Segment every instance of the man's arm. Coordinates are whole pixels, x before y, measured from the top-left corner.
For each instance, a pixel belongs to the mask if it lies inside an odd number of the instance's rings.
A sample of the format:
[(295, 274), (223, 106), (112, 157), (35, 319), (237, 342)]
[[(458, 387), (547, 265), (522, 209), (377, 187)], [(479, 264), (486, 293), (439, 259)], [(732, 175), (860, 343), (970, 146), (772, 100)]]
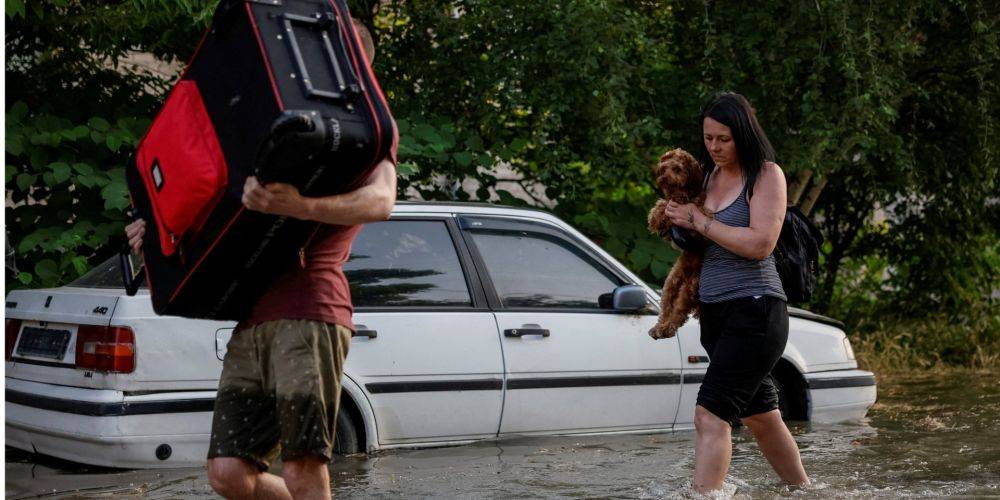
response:
[(266, 213), (337, 225), (351, 225), (388, 220), (396, 199), (396, 171), (394, 163), (386, 159), (379, 163), (365, 185), (351, 192), (323, 197), (307, 197), (300, 194), (297, 188), (288, 184), (276, 183), (261, 186), (253, 176), (247, 179), (243, 196), (243, 203), (249, 209)]

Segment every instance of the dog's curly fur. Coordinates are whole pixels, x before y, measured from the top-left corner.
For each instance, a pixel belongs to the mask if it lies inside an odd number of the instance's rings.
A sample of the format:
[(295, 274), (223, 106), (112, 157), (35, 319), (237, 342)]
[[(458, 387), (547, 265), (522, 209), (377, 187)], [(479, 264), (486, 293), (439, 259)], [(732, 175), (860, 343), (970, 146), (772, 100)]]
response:
[[(705, 197), (703, 186), (704, 175), (702, 165), (691, 155), (682, 149), (676, 148), (663, 154), (654, 170), (657, 185), (661, 191), (662, 197), (651, 210), (648, 217), (648, 227), (651, 232), (670, 241), (669, 235), (672, 224), (665, 211), (669, 199), (681, 204), (692, 203), (702, 209)], [(658, 322), (648, 333), (655, 339), (668, 338), (675, 336), (678, 329), (687, 321), (689, 314), (699, 315), (698, 296), (699, 275), (702, 263), (702, 256), (701, 252), (683, 251), (671, 270), (664, 284), (661, 302), (661, 310)]]

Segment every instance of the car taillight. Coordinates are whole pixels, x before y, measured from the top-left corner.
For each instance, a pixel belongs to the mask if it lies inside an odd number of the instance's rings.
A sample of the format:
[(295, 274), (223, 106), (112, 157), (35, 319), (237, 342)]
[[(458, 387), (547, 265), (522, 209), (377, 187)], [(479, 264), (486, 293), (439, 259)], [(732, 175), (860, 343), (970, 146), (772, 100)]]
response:
[(76, 354), (76, 362), (77, 368), (108, 372), (131, 373), (135, 367), (135, 339), (133, 331), (126, 327), (81, 325), (77, 331)]
[(17, 341), (22, 322), (18, 319), (11, 319), (9, 318), (5, 320), (6, 340), (6, 344), (5, 359), (10, 360)]

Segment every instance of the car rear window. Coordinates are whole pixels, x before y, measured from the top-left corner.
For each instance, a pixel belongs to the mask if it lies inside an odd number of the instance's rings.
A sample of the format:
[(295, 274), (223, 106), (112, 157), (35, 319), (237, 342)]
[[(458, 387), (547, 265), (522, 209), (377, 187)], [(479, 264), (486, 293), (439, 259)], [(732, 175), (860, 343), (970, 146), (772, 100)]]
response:
[[(82, 276), (69, 284), (68, 286), (84, 288), (123, 288), (121, 273), (118, 258), (119, 257), (115, 256), (99, 264)], [(146, 288), (145, 282), (141, 288)]]

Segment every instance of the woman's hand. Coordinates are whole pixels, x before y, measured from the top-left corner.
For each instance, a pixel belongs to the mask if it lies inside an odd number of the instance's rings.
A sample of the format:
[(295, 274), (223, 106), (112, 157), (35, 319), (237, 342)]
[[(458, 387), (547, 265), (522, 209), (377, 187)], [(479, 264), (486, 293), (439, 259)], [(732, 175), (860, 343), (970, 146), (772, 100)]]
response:
[(700, 227), (702, 227), (707, 218), (696, 205), (690, 203), (681, 205), (672, 200), (666, 205), (666, 214), (674, 225), (687, 229), (693, 230), (697, 232)]
[(308, 199), (302, 196), (296, 187), (286, 183), (273, 183), (265, 185), (260, 184), (255, 177), (251, 176), (246, 179), (242, 201), (246, 208), (264, 213), (282, 216), (287, 216), (305, 220), (308, 219)]

